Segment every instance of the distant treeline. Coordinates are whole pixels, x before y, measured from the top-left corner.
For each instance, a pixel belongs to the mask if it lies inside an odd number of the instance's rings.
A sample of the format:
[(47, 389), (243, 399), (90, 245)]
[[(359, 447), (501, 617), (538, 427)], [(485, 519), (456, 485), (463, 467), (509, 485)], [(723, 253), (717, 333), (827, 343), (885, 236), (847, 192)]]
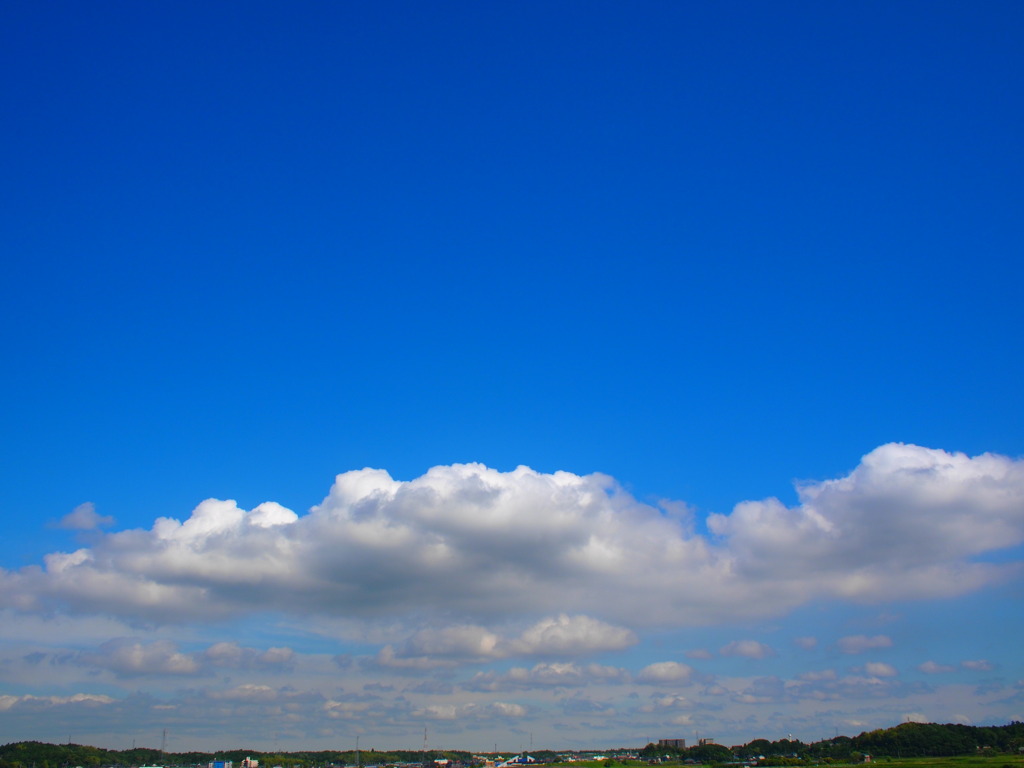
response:
[(355, 765), (358, 761), (365, 765), (379, 765), (403, 763), (423, 763), (425, 755), (427, 760), (447, 759), (453, 762), (467, 764), (471, 759), (470, 753), (458, 751), (405, 751), (391, 751), (361, 750), (358, 757), (356, 751), (306, 751), (282, 753), (270, 753), (241, 749), (213, 752), (164, 753), (156, 749), (138, 748), (119, 751), (74, 744), (57, 745), (38, 742), (19, 742), (0, 746), (0, 768), (93, 768), (99, 766), (204, 766), (213, 761), (231, 761), (239, 768), (241, 761), (247, 756), (260, 761), (260, 768), (312, 768), (316, 766)]
[[(841, 736), (808, 744), (795, 740), (772, 741), (757, 739), (747, 744), (729, 748), (716, 744), (706, 744), (680, 749), (649, 744), (639, 752), (639, 757), (649, 760), (671, 758), (707, 763), (722, 763), (740, 759), (764, 757), (766, 765), (785, 765), (809, 762), (846, 762), (859, 760), (866, 755), (877, 757), (937, 757), (981, 753), (1004, 753), (1024, 750), (1024, 723), (1015, 721), (1003, 726), (978, 726), (907, 723), (891, 728), (866, 732), (854, 737)], [(467, 766), (473, 762), (472, 753), (461, 751), (378, 751), (373, 749), (357, 751), (310, 751), (271, 753), (240, 749), (214, 752), (163, 753), (154, 749), (141, 748), (119, 751), (74, 744), (57, 745), (38, 742), (20, 742), (0, 746), (0, 768), (96, 768), (100, 766), (203, 766), (215, 760), (233, 761), (237, 767), (246, 756), (260, 761), (260, 768), (311, 768), (357, 764), (374, 765), (413, 763), (445, 759)], [(531, 753), (539, 763), (557, 760), (556, 752), (540, 750)]]
[(864, 732), (855, 737), (841, 736), (808, 744), (795, 740), (784, 739), (772, 742), (765, 739), (757, 739), (745, 745), (728, 748), (713, 744), (675, 749), (650, 744), (641, 751), (642, 756), (649, 758), (662, 757), (667, 754), (700, 762), (726, 762), (731, 759), (765, 757), (768, 765), (783, 765), (801, 762), (840, 762), (857, 761), (867, 754), (876, 757), (936, 757), (972, 754), (986, 751), (1007, 753), (1024, 749), (1024, 723), (1015, 721), (1003, 726), (971, 726), (955, 724), (937, 724), (905, 723), (895, 727)]

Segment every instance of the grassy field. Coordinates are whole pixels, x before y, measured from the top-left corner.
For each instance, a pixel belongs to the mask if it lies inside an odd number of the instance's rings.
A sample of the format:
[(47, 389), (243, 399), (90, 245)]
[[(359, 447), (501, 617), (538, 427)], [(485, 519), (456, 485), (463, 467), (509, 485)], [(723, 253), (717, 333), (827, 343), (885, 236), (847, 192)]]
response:
[(1003, 768), (1007, 766), (1014, 768), (1024, 768), (1024, 755), (997, 754), (990, 756), (970, 755), (950, 757), (928, 758), (881, 758), (877, 762), (886, 768)]
[[(847, 768), (852, 765), (861, 768), (869, 768), (873, 766), (880, 768), (1024, 768), (1024, 754), (999, 754), (990, 756), (971, 755), (948, 757), (893, 758), (881, 757), (869, 764), (859, 762), (847, 764), (833, 763), (830, 768)], [(604, 768), (605, 761), (588, 760), (569, 763), (560, 763), (548, 764), (543, 768)], [(624, 761), (616, 760), (614, 768), (632, 768), (647, 765), (642, 761)], [(666, 763), (666, 768), (672, 764)]]

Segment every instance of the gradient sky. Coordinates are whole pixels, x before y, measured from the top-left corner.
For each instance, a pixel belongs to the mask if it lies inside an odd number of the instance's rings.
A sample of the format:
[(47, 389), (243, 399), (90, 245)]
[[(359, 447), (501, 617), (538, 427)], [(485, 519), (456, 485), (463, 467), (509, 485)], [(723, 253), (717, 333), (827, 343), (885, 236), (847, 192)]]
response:
[(0, 739), (158, 746), (166, 728), (169, 749), (419, 747), (427, 727), (431, 746), (476, 749), (638, 746), (657, 738), (816, 739), (914, 720), (992, 724), (1024, 719), (1024, 354), (1024, 265), (1024, 5), (1018, 2), (637, 2), (11, 2), (0, 13), (0, 248), (0, 435)]

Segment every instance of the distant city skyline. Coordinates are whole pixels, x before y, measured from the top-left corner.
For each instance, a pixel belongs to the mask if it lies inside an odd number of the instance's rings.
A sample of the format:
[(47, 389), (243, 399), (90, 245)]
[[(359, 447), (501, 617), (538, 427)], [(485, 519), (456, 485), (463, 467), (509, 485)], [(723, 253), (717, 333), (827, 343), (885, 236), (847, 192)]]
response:
[(240, 744), (252, 749), (415, 748), (428, 728), (431, 746), (473, 750), (628, 746), (700, 733), (727, 745), (794, 736), (806, 742), (912, 721), (995, 724), (1024, 719), (1024, 372), (1022, 92), (1024, 5), (1010, 2), (785, 3), (409, 3), (15, 3), (5, 6), (0, 42), (6, 120), (0, 121), (4, 279), (0, 281), (0, 515), (0, 741), (80, 742), (117, 750), (166, 732), (171, 752)]

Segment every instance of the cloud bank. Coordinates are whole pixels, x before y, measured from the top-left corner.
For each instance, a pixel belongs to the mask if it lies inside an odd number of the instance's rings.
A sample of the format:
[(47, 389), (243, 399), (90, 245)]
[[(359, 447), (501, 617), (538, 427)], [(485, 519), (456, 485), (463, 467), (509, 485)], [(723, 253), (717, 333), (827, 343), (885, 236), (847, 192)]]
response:
[[(524, 467), (505, 473), (477, 464), (438, 466), (412, 481), (398, 481), (382, 470), (366, 469), (339, 474), (325, 500), (302, 516), (271, 501), (246, 511), (230, 500), (203, 500), (184, 521), (160, 517), (150, 528), (94, 534), (92, 547), (47, 555), (42, 566), (0, 572), (0, 605), (25, 613), (59, 611), (162, 624), (273, 613), (407, 625), (405, 645), (392, 648), (386, 661), (432, 657), (497, 658), (516, 655), (568, 655), (626, 647), (636, 641), (630, 628), (695, 626), (729, 619), (780, 615), (810, 601), (825, 598), (867, 602), (948, 597), (994, 584), (1020, 571), (1020, 562), (983, 562), (980, 556), (1024, 542), (1024, 462), (988, 453), (974, 457), (911, 445), (887, 444), (871, 451), (847, 477), (799, 485), (799, 504), (789, 508), (776, 499), (740, 502), (730, 515), (709, 515), (706, 536), (691, 531), (670, 510), (638, 501), (607, 475), (543, 474)], [(110, 655), (110, 663), (124, 675), (162, 649), (120, 649)], [(850, 637), (839, 644), (848, 654), (885, 646), (878, 638)], [(90, 505), (75, 512), (65, 524), (96, 528), (101, 520)], [(760, 658), (771, 650), (747, 643), (722, 652)], [(186, 672), (194, 661), (166, 657), (167, 671)], [(519, 626), (501, 635), (498, 627)]]

